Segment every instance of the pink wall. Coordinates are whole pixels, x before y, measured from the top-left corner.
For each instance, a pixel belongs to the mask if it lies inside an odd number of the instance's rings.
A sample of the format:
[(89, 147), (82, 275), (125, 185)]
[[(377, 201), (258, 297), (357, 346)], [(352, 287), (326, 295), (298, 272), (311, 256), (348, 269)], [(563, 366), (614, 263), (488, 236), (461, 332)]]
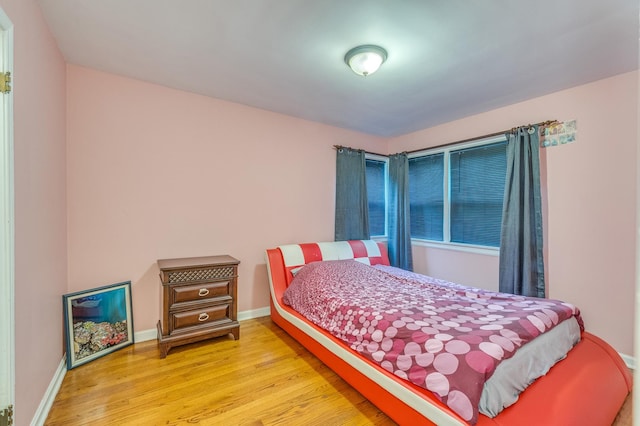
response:
[[(546, 210), (545, 235), (548, 297), (566, 300), (580, 307), (588, 330), (610, 342), (618, 351), (629, 355), (633, 354), (635, 275), (635, 245), (637, 180), (638, 72), (632, 72), (495, 110), (393, 139), (388, 143), (390, 153), (442, 144), (507, 129), (520, 124), (533, 123), (550, 119), (566, 120), (577, 119), (578, 137), (575, 143), (542, 150), (546, 169)], [(417, 271), (482, 286), (497, 280), (497, 258), (489, 256), (462, 254), (453, 251), (416, 247), (414, 257)], [(466, 265), (461, 272), (460, 264)]]
[(82, 68), (68, 64), (68, 152), (68, 270), (70, 291), (126, 280), (133, 282), (134, 324), (137, 331), (154, 328), (159, 318), (159, 282), (156, 260), (160, 258), (229, 254), (239, 259), (239, 312), (269, 306), (264, 249), (285, 243), (333, 239), (334, 221), (335, 143), (385, 153), (386, 140), (261, 110)]
[[(486, 289), (493, 291), (498, 291), (498, 267), (499, 263), (498, 256), (486, 255), (468, 252), (429, 247), (419, 244), (413, 244), (412, 249), (413, 255), (414, 271), (449, 281)], [(452, 267), (452, 261), (458, 266)]]
[(14, 23), (14, 131), (15, 209), (15, 371), (16, 385), (15, 424), (24, 425), (30, 422), (62, 358), (62, 308), (61, 295), (67, 291), (65, 116), (65, 66), (64, 61), (44, 21), (37, 3), (32, 0), (0, 0), (0, 6)]

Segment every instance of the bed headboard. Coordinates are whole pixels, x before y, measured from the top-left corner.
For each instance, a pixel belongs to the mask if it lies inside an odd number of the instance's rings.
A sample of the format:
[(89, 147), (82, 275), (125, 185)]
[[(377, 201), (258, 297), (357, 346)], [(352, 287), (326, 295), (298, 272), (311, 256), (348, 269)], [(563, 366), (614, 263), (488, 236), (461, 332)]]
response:
[(286, 272), (287, 286), (293, 278), (291, 270), (299, 267), (311, 262), (326, 260), (338, 260), (353, 259), (360, 262), (372, 265), (379, 264), (389, 265), (389, 260), (385, 245), (371, 240), (352, 240), (348, 241), (307, 243), (284, 245), (278, 247), (282, 255)]

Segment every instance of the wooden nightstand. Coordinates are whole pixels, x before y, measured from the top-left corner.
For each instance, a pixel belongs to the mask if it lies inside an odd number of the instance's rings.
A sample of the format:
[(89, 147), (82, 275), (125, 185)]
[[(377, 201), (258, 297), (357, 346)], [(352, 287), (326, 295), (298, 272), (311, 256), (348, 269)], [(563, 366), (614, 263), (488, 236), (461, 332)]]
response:
[(239, 324), (237, 320), (237, 274), (239, 260), (227, 255), (217, 256), (169, 259), (161, 259), (157, 261), (160, 271), (160, 277), (162, 286), (161, 305), (162, 318), (157, 325), (160, 358), (165, 358), (169, 350), (173, 347), (225, 335), (232, 334), (235, 339), (239, 339)]

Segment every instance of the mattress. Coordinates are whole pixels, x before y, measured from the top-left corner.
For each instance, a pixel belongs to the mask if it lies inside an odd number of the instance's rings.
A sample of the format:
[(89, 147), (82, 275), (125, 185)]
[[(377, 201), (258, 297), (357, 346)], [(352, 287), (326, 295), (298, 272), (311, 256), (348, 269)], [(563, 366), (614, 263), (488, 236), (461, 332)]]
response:
[(499, 364), (494, 373), (485, 384), (479, 402), (479, 412), (492, 418), (499, 414), (503, 409), (515, 403), (522, 391), (535, 380), (544, 375), (559, 361), (565, 358), (567, 354), (580, 340), (581, 333), (580, 328), (575, 318), (570, 318), (522, 347), (513, 356)]

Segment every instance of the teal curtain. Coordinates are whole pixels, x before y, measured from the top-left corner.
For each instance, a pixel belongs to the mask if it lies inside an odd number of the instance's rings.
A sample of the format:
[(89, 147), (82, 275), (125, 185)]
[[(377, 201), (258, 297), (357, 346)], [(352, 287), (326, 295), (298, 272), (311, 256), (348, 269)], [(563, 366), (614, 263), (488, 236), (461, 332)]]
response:
[(507, 153), (507, 167), (501, 231), (499, 270), (499, 291), (520, 295), (538, 297), (545, 297), (544, 263), (543, 258), (543, 230), (540, 179), (540, 164), (538, 126), (518, 128), (506, 136), (508, 140)]
[(368, 205), (366, 181), (365, 151), (342, 147), (338, 147), (336, 165), (336, 194), (335, 217), (335, 241), (341, 241), (357, 239), (370, 239)]
[(388, 236), (388, 254), (391, 265), (407, 270), (413, 271), (411, 242), (410, 223), (409, 182), (409, 166), (407, 153), (393, 154), (389, 158), (389, 192), (388, 225), (389, 229)]

